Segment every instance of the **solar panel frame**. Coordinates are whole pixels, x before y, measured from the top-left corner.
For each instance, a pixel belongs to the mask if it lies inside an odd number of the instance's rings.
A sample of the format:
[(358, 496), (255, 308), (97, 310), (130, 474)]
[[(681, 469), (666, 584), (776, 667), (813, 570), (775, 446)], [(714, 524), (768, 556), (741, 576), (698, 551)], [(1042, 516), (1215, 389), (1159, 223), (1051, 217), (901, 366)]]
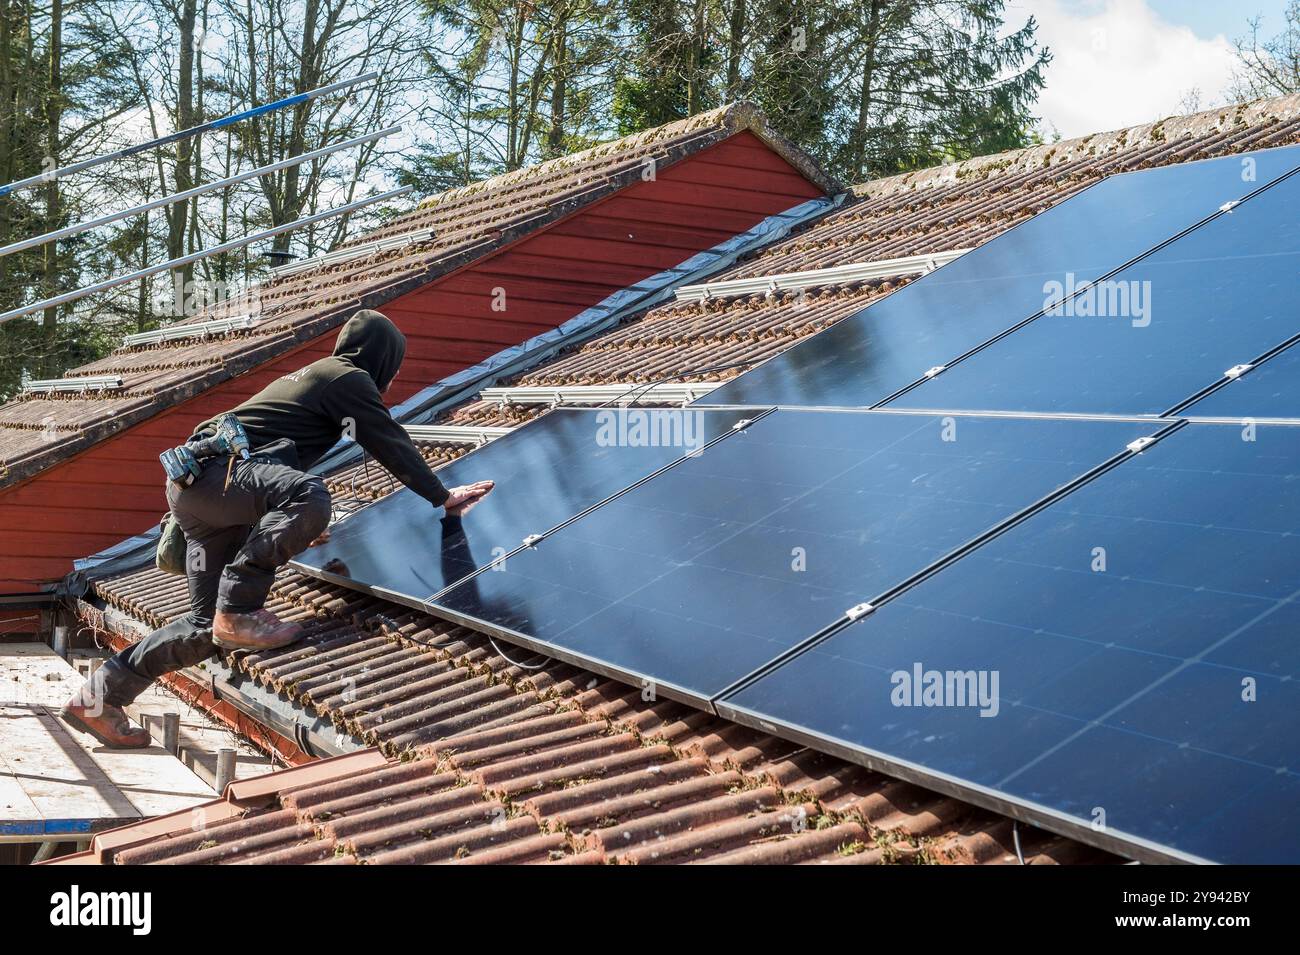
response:
[[(714, 710), (720, 717), (928, 788), (1129, 858), (1148, 863), (1212, 863), (1217, 861), (1109, 824), (1099, 829), (1075, 815), (888, 752), (785, 720), (737, 702), (733, 698), (792, 659), (831, 642), (854, 622), (848, 621), (803, 645), (798, 654), (788, 656), (779, 664), (753, 676), (714, 699)], [(1232, 428), (1237, 422), (1176, 418), (1141, 451), (1146, 451), (1186, 428)], [(921, 586), (957, 560), (933, 568), (876, 603), (876, 609)], [(1050, 508), (1050, 501), (1019, 520), (1001, 527), (965, 552), (975, 552), (988, 543), (1013, 533), (1016, 527)], [(1234, 635), (1230, 634), (1200, 651), (1214, 664), (1234, 669), (1215, 650)], [(1122, 460), (1072, 487), (1056, 499), (1062, 500), (1117, 467), (1123, 468)], [(1260, 427), (1300, 431), (1300, 423), (1269, 421)], [(1274, 607), (1293, 606), (1293, 597), (1277, 597)], [(1097, 723), (1098, 730), (1113, 729), (1109, 724)], [(1273, 673), (1284, 681), (1290, 678), (1289, 673)], [(937, 608), (942, 612), (951, 609), (941, 601)], [(1011, 776), (1024, 772), (1025, 766)]]
[(1296, 389), (1295, 415), (1243, 414), (1225, 414), (1224, 403), (1229, 404), (1236, 392), (1258, 389), (1260, 381), (1271, 377), (1284, 367), (1288, 367), (1300, 360), (1300, 334), (1251, 361), (1251, 368), (1238, 378), (1223, 378), (1165, 412), (1166, 416), (1179, 416), (1191, 419), (1213, 421), (1238, 421), (1247, 419), (1261, 421), (1300, 421), (1300, 388)]
[[(1039, 219), (1065, 207), (1111, 180), (1174, 171), (1203, 163), (1225, 163), (1230, 160), (1267, 153), (1300, 156), (1300, 146), (1281, 146), (1237, 156), (1217, 157), (1150, 169), (1119, 173), (1090, 184), (1061, 202), (1042, 211), (998, 235), (962, 258), (967, 258), (1010, 236)], [(1285, 170), (1187, 225), (1160, 241), (1088, 280), (1091, 285), (1104, 282), (1150, 255), (1227, 212), (1233, 207), (1286, 178), (1300, 172), (1300, 164), (1289, 158), (1281, 167)], [(837, 328), (851, 328), (853, 323), (896, 295), (922, 282), (933, 280), (962, 259), (958, 260), (919, 278), (855, 314), (775, 355), (695, 402), (691, 406), (708, 407), (727, 406), (726, 394), (731, 385), (795, 354), (798, 349), (835, 332)], [(775, 397), (746, 396), (745, 403), (769, 405), (782, 408), (813, 408), (846, 407), (881, 409), (929, 381), (932, 376), (918, 368), (918, 377), (865, 404), (834, 405), (823, 402), (794, 402)], [(1052, 306), (1047, 304), (1023, 318), (1012, 320), (1006, 328), (933, 367), (945, 370), (973, 356), (1043, 316)], [(962, 411), (991, 410), (966, 408)]]
[[(644, 669), (601, 656), (589, 649), (577, 650), (556, 638), (552, 640), (433, 599), (420, 606), (430, 614), (611, 678), (645, 687), (653, 686), (657, 697), (667, 698), (713, 712), (712, 702), (735, 686), (785, 660), (799, 648), (840, 627), (847, 620), (844, 612), (809, 622), (807, 633), (791, 637), (793, 643), (766, 659), (759, 658), (749, 671), (740, 671), (729, 677), (729, 681), (704, 691)], [(1018, 522), (1078, 485), (1135, 453), (1124, 441), (1145, 441), (1153, 435), (1162, 436), (1182, 423), (1143, 418), (1107, 416), (1030, 416), (983, 414), (960, 415), (956, 419), (1021, 422), (1030, 417), (1046, 421), (1084, 421), (1135, 426), (1125, 437), (1117, 434), (1113, 452), (1101, 457), (1088, 456), (1078, 472), (1069, 471), (1058, 485), (1048, 484), (1016, 508), (999, 515), (989, 524), (981, 523), (969, 537), (956, 537), (956, 542), (891, 581), (882, 591), (890, 595), (966, 552), (977, 542), (1009, 523)], [(868, 409), (833, 409), (829, 412), (863, 419), (878, 418), (884, 421), (939, 421), (944, 417), (927, 412), (872, 411)], [(493, 579), (491, 568), (484, 568), (437, 596), (454, 596), (478, 577)], [(605, 601), (595, 613), (599, 615), (624, 608), (627, 597)], [(795, 417), (812, 413), (808, 408), (789, 411)], [(642, 481), (639, 486), (661, 476), (666, 469)], [(845, 607), (861, 597), (843, 600)], [(720, 524), (735, 523), (719, 517)], [(509, 556), (502, 561), (509, 571)], [(865, 588), (854, 593), (875, 593)], [(516, 550), (516, 555), (531, 548)]]
[[(1198, 379), (1206, 384), (1191, 392), (1173, 391), (1165, 401), (1139, 408), (1151, 397), (1136, 393), (1137, 385), (1158, 387), (1157, 380), (1134, 374), (1116, 381), (1135, 388), (1130, 407), (1063, 407), (1050, 404), (1064, 393), (1093, 395), (1084, 402), (1115, 391), (1104, 386), (1089, 391), (1078, 382), (1055, 379), (1049, 371), (1071, 367), (1071, 349), (1100, 349), (1094, 361), (1072, 360), (1081, 367), (1095, 368), (1107, 352), (1107, 334), (1149, 334), (1134, 318), (1135, 331), (1129, 332), (1129, 319), (1104, 316), (1097, 318), (1072, 317), (1068, 310), (1052, 316), (1047, 309), (944, 366), (942, 373), (920, 381), (882, 403), (881, 407), (929, 410), (987, 410), (968, 399), (982, 381), (993, 379), (1006, 385), (986, 406), (1020, 414), (1029, 409), (1053, 413), (1096, 413), (1170, 415), (1223, 383), (1227, 367), (1257, 355), (1270, 356), (1295, 339), (1300, 328), (1293, 325), (1277, 329), (1277, 337), (1266, 337), (1262, 318), (1240, 337), (1254, 333), (1262, 340), (1237, 347), (1262, 349), (1223, 355), (1219, 373)], [(1115, 279), (1121, 284), (1143, 282), (1152, 297), (1168, 298), (1169, 285), (1181, 291), (1187, 283), (1172, 281), (1183, 271), (1204, 260), (1194, 257), (1204, 246), (1236, 249), (1229, 243), (1235, 228), (1240, 236), (1247, 226), (1236, 217), (1257, 218), (1279, 217), (1267, 193), (1282, 189), (1281, 201), (1294, 206), (1300, 199), (1300, 170), (1299, 166), (1232, 204), (1093, 283), (1080, 285), (1063, 302), (1068, 303)], [(1296, 255), (1295, 234), (1285, 252), (1256, 250), (1253, 256), (1223, 254), (1233, 268), (1211, 269), (1196, 277), (1211, 286), (1232, 279), (1241, 282), (1274, 265), (1268, 256)], [(1204, 324), (1190, 328), (1189, 333), (1201, 329), (1209, 345), (1216, 344), (1213, 335), (1228, 336), (1235, 327), (1212, 299), (1202, 298), (1206, 305), (1193, 316)], [(1156, 332), (1151, 365), (1161, 358), (1178, 359), (1169, 339), (1186, 340), (1181, 312), (1176, 319), (1147, 324)], [(1047, 395), (1031, 401), (1036, 380), (1026, 369), (1046, 369)], [(1280, 303), (1282, 288), (1275, 288), (1272, 321), (1285, 323)], [(1191, 356), (1208, 365), (1215, 361), (1204, 349), (1199, 355), (1194, 348)], [(1151, 272), (1168, 272), (1160, 281), (1151, 282)], [(1194, 369), (1175, 365), (1175, 373), (1191, 373)], [(1124, 354), (1111, 349), (1108, 355)]]
[[(498, 556), (474, 570), (434, 588), (424, 598), (329, 570), (329, 556), (338, 549), (341, 539), (336, 533), (341, 526), (348, 531), (361, 526), (354, 522), (376, 507), (385, 508), (393, 505), (397, 494), (412, 494), (404, 489), (348, 513), (344, 518), (334, 524), (330, 542), (307, 550), (289, 562), (288, 566), (310, 576), (418, 610), (430, 610), (433, 600), (472, 577), (530, 547), (518, 538)], [(573, 408), (561, 407), (528, 421), (506, 436), (476, 447), (457, 458), (438, 473), (443, 477), (448, 477), (448, 468), (455, 472), (476, 468), (480, 463), (486, 469), (480, 477), (491, 477), (492, 463), (483, 461), (501, 454), (515, 442), (527, 439), (537, 431), (548, 426), (547, 419), (556, 414), (569, 416), (573, 419), (593, 419), (602, 412), (618, 412), (618, 408)], [(552, 525), (544, 524), (532, 532), (532, 540), (539, 541), (599, 506), (622, 495), (660, 473), (678, 465), (691, 455), (683, 453), (646, 472), (639, 472), (633, 480), (571, 512)], [(738, 421), (754, 421), (767, 414), (772, 409), (753, 407), (730, 407), (722, 409), (634, 409), (638, 412), (703, 413), (725, 422), (724, 416), (736, 416)], [(734, 433), (735, 425), (705, 442), (697, 451), (702, 451)], [(437, 509), (419, 499), (416, 508), (429, 511), (430, 519)], [(491, 503), (491, 496), (475, 513)], [(503, 491), (499, 487), (493, 494), (498, 495)]]

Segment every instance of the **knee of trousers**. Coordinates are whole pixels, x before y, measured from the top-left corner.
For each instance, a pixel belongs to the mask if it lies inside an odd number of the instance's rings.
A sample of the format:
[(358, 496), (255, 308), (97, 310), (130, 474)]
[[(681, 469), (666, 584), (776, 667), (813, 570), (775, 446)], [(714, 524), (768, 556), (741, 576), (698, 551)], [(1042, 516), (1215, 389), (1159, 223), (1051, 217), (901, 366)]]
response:
[(305, 529), (309, 531), (313, 539), (327, 528), (332, 512), (332, 498), (322, 479), (314, 476), (304, 481), (298, 493), (302, 499), (301, 514)]

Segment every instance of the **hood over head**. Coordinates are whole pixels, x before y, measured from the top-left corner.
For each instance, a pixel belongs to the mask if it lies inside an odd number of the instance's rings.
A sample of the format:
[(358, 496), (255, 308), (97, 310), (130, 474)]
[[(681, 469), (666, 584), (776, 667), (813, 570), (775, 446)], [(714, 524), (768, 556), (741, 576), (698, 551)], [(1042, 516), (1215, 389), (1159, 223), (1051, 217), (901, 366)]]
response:
[(333, 354), (367, 372), (382, 393), (397, 374), (403, 359), (406, 345), (405, 337), (387, 317), (375, 310), (363, 309), (354, 314), (345, 324), (339, 334)]

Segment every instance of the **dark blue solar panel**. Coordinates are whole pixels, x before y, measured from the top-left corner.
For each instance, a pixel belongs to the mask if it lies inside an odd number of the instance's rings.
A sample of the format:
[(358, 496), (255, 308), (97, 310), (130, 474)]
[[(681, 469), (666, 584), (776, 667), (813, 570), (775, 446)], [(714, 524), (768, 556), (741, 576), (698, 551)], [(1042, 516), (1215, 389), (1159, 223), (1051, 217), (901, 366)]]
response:
[(1161, 414), (1223, 377), (1228, 368), (1249, 362), (1300, 332), (1297, 292), (1300, 288), (1300, 175), (1292, 176), (1265, 190), (1226, 214), (1168, 245), (1068, 303), (1062, 314), (1043, 316), (890, 403), (897, 407), (1020, 411), (1137, 414)]
[(1189, 416), (1243, 418), (1260, 418), (1267, 417), (1300, 419), (1300, 345), (1292, 345), (1261, 363), (1246, 374), (1232, 381), (1179, 412)]
[[(1146, 842), (1182, 855), (1224, 862), (1300, 862), (1300, 538), (1300, 428), (1274, 425), (1251, 431), (1232, 425), (1190, 424), (959, 559), (864, 618), (756, 680), (718, 705), (721, 712), (879, 760), (900, 772), (993, 803), (1006, 799), (1088, 827), (1103, 811), (1106, 833), (1126, 842)], [(998, 673), (996, 716), (982, 717), (977, 706), (895, 706), (907, 682), (895, 673), (914, 674), (973, 670), (992, 696), (992, 674)], [(931, 698), (957, 704), (956, 694)]]
[(1121, 451), (1129, 442), (1154, 430), (1152, 422), (963, 417), (851, 412), (777, 411), (557, 531), (537, 545), (462, 584), (434, 602), (445, 611), (499, 629), (509, 638), (616, 675), (652, 678), (664, 695), (702, 701), (839, 618), (848, 608), (894, 587), (947, 553)]
[(966, 255), (803, 342), (702, 398), (700, 404), (768, 404), (856, 406), (875, 404), (922, 377), (930, 368), (949, 362), (1044, 308), (1044, 284), (1072, 274), (1077, 282), (1098, 278), (1213, 213), (1223, 203), (1237, 199), (1300, 164), (1300, 146), (1115, 175), (1021, 224)]
[(440, 521), (442, 512), (408, 490), (393, 494), (333, 525), (330, 542), (303, 552), (295, 563), (307, 572), (325, 573), (342, 583), (400, 595), (419, 602), (520, 546), (524, 538), (551, 528), (728, 431), (742, 415), (739, 411), (558, 409), (448, 464), (438, 474), (448, 487), (492, 478), (497, 488), (461, 520)]

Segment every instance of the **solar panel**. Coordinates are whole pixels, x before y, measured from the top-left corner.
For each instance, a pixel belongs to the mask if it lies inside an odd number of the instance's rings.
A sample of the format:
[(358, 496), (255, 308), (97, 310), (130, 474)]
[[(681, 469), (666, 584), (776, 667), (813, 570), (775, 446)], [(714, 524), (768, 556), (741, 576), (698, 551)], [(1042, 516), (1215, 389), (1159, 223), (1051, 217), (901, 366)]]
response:
[(488, 478), (496, 482), (495, 491), (460, 520), (440, 521), (441, 512), (410, 491), (392, 494), (334, 524), (329, 542), (305, 551), (294, 563), (299, 569), (351, 586), (404, 598), (416, 604), (520, 546), (525, 537), (546, 531), (727, 432), (743, 415), (735, 410), (707, 411), (672, 409), (556, 409), (447, 465), (438, 474), (448, 487)]
[[(694, 407), (635, 425), (636, 412), (560, 409), (445, 467), (447, 485), (493, 477), (499, 489), (463, 521), (447, 520), (410, 492), (399, 492), (341, 521), (328, 544), (302, 555), (301, 568), (643, 687), (644, 698), (671, 697), (1138, 858), (1258, 862), (1300, 859), (1300, 448), (1300, 425), (1183, 423), (1161, 416), (1213, 385), (1231, 367), (1270, 358), (1182, 412), (1227, 418), (1295, 415), (1296, 348), (1275, 351), (1296, 334), (1293, 303), (1300, 252), (1300, 174), (1300, 146), (1116, 175), (1092, 186), (708, 395)], [(1032, 315), (1109, 272), (1129, 290), (1127, 314)]]
[(620, 678), (653, 682), (658, 694), (698, 704), (841, 617), (851, 607), (886, 591), (996, 524), (1118, 453), (1131, 441), (1154, 430), (1152, 422), (951, 417), (874, 412), (776, 411), (591, 512), (433, 601), (438, 612), (516, 642)]
[(1300, 419), (1300, 345), (1292, 345), (1184, 409), (1180, 413), (1188, 416), (1223, 417), (1239, 419), (1268, 417)]
[(1227, 862), (1294, 862), (1300, 855), (1300, 482), (1300, 427), (1189, 424), (979, 547), (718, 703), (719, 712), (995, 808), (1022, 807), (1033, 820), (1141, 858), (1188, 858)]
[(1162, 414), (1221, 378), (1229, 368), (1252, 361), (1300, 332), (1296, 303), (1300, 265), (1300, 174), (1275, 184), (1233, 209), (1075, 297), (1057, 314), (1045, 315), (889, 403), (897, 407), (1085, 413)]
[(940, 269), (921, 278), (710, 393), (700, 404), (764, 404), (858, 406), (875, 404), (1044, 308), (1045, 282), (1094, 280), (1212, 214), (1217, 208), (1300, 165), (1300, 147), (1287, 147), (1112, 176), (1026, 221)]

